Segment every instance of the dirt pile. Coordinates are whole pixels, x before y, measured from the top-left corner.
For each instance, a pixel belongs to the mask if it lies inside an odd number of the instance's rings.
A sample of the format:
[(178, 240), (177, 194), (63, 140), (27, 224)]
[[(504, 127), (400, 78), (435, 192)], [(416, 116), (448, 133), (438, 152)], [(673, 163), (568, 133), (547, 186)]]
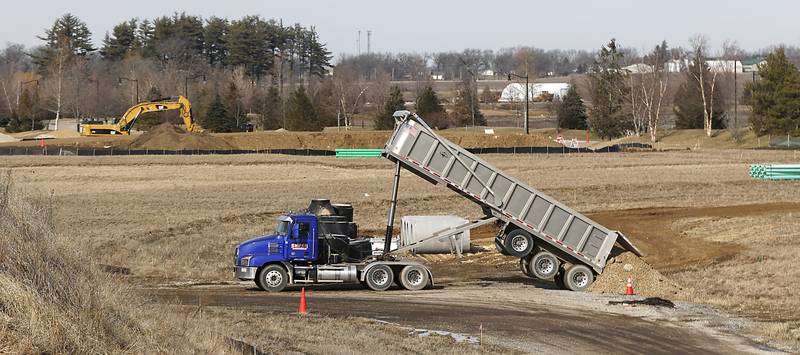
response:
[(235, 149), (235, 147), (222, 138), (213, 136), (209, 134), (201, 132), (187, 132), (182, 128), (169, 123), (163, 123), (142, 134), (131, 142), (129, 146), (130, 149), (152, 149), (181, 150), (190, 149), (213, 150)]
[(678, 298), (683, 299), (688, 295), (688, 290), (680, 286), (653, 268), (642, 259), (630, 252), (624, 252), (620, 254), (609, 258), (609, 262), (603, 272), (592, 285), (589, 290), (592, 292), (601, 293), (624, 294), (627, 280), (629, 276), (633, 278), (633, 285), (636, 294), (642, 296), (651, 296), (662, 297), (670, 299)]

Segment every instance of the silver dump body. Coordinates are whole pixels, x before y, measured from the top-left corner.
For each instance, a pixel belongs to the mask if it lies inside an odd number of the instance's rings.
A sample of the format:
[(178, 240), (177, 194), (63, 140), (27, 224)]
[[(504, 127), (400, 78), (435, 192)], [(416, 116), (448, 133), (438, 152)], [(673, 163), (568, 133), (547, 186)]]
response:
[(610, 230), (537, 190), (498, 169), (461, 147), (436, 134), (421, 118), (407, 111), (398, 111), (395, 115), (398, 123), (383, 152), (384, 157), (397, 162), (410, 171), (434, 184), (444, 184), (454, 191), (481, 206), (485, 213), (523, 229), (552, 247), (561, 251), (601, 273), (613, 246), (618, 242), (621, 247), (641, 256), (637, 248), (620, 232)]

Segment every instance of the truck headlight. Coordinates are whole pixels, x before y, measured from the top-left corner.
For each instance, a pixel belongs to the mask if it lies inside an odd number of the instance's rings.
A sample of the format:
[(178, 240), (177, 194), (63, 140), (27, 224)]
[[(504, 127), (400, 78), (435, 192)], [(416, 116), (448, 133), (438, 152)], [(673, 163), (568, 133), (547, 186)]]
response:
[(252, 257), (253, 256), (249, 255), (241, 258), (240, 266), (246, 267), (250, 265), (250, 261)]

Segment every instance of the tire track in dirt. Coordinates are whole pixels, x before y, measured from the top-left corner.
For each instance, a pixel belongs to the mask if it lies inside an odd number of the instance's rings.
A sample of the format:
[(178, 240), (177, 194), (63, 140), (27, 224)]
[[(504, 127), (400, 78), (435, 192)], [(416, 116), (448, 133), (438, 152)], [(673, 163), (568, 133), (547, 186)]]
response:
[(611, 229), (622, 231), (628, 237), (643, 251), (645, 260), (661, 272), (676, 272), (718, 263), (732, 258), (744, 249), (743, 245), (731, 242), (720, 242), (691, 238), (672, 228), (672, 224), (676, 221), (687, 218), (715, 217), (726, 218), (793, 212), (800, 212), (800, 203), (781, 202), (730, 206), (687, 208), (678, 207), (644, 208), (593, 213), (588, 216)]

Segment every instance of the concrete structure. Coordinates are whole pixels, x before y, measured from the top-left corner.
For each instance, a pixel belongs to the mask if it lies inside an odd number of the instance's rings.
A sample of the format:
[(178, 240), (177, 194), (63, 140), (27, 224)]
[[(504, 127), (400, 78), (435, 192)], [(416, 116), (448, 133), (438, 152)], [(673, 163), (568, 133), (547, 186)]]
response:
[[(540, 97), (544, 93), (549, 93), (555, 97), (562, 98), (566, 94), (570, 87), (570, 83), (534, 83), (529, 85), (529, 98), (532, 102), (536, 98)], [(525, 85), (518, 83), (511, 83), (504, 88), (498, 101), (501, 102), (521, 102), (525, 100)]]
[[(401, 218), (401, 228), (400, 243), (402, 246), (409, 245), (431, 236), (435, 232), (445, 229), (458, 226), (469, 223), (469, 220), (456, 216), (405, 216)], [(452, 253), (461, 253), (470, 249), (470, 231), (466, 230), (451, 237), (430, 242), (414, 248), (410, 251), (417, 254)]]

